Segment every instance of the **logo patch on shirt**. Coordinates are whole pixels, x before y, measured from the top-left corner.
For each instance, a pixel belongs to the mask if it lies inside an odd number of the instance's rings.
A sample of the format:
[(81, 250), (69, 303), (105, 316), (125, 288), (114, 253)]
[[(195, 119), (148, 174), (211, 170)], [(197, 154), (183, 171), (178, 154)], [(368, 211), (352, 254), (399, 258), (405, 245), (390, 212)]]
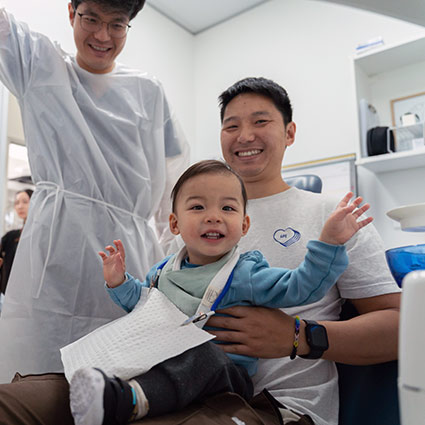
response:
[(299, 232), (295, 230), (290, 227), (285, 228), (287, 229), (277, 229), (273, 235), (273, 239), (280, 244), (285, 247), (288, 247), (295, 243), (299, 240), (301, 236)]

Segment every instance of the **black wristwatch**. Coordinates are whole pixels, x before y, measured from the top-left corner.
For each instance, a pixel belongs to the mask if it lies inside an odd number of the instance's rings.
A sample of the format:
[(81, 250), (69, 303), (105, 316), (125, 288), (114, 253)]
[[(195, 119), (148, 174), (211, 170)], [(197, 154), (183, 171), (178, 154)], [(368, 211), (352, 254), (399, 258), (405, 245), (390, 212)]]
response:
[(323, 354), (329, 347), (327, 332), (325, 326), (321, 325), (314, 321), (308, 320), (303, 319), (306, 324), (305, 330), (306, 336), (306, 340), (310, 348), (310, 352), (305, 355), (300, 355), (299, 357), (307, 359), (316, 359), (320, 358)]

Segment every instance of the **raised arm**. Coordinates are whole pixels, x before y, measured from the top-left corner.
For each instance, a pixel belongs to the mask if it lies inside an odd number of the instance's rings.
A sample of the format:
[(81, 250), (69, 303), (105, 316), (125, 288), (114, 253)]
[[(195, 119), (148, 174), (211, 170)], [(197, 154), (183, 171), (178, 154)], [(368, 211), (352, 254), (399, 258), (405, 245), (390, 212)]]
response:
[(115, 247), (108, 245), (105, 249), (109, 255), (102, 251), (99, 252), (103, 262), (104, 277), (107, 291), (114, 303), (128, 312), (132, 311), (138, 302), (142, 292), (142, 288), (148, 288), (153, 277), (157, 272), (158, 266), (170, 258), (169, 257), (159, 262), (152, 267), (148, 273), (144, 281), (135, 278), (125, 271), (125, 251), (123, 243), (119, 240), (114, 240)]
[(104, 277), (108, 293), (115, 304), (129, 312), (135, 307), (140, 298), (142, 287), (147, 285), (146, 281), (143, 283), (133, 277), (125, 272), (125, 250), (121, 240), (114, 240), (115, 249), (111, 244), (104, 248), (110, 254), (108, 255), (101, 251), (99, 253), (103, 262), (103, 269)]
[[(347, 256), (343, 245), (355, 234), (373, 220), (370, 216), (361, 220), (361, 216), (369, 209), (368, 203), (361, 206), (362, 198), (358, 197), (350, 203), (354, 193), (349, 192), (342, 199), (324, 224), (319, 241), (310, 241), (307, 245), (308, 250), (304, 260), (296, 269), (292, 270), (277, 268), (267, 268), (260, 263), (252, 268), (251, 275), (242, 275), (240, 279), (241, 285), (240, 291), (244, 293), (246, 284), (250, 282), (253, 296), (251, 300), (253, 304), (269, 307), (290, 307), (308, 304), (315, 302), (322, 298), (335, 283), (346, 268), (348, 264)], [(242, 299), (249, 300), (249, 294), (246, 294)]]
[[(37, 66), (37, 59), (40, 66), (52, 67), (51, 63), (48, 65), (44, 63), (42, 58), (47, 61), (51, 59), (56, 53), (53, 45), (45, 36), (31, 31), (26, 24), (19, 22), (10, 14), (5, 9), (0, 7), (0, 79), (10, 92), (20, 99), (25, 93), (30, 82), (34, 66)], [(44, 40), (43, 44), (40, 40)]]
[(109, 256), (102, 251), (99, 252), (103, 262), (103, 270), (104, 278), (106, 283), (109, 288), (114, 288), (121, 285), (126, 279), (125, 272), (126, 268), (125, 263), (125, 250), (121, 240), (114, 240), (115, 249), (112, 245), (105, 246), (105, 250), (109, 252)]
[[(309, 241), (307, 245), (308, 250), (304, 260), (296, 269), (274, 268), (269, 267), (267, 262), (261, 254), (257, 251), (242, 254), (240, 263), (232, 283), (233, 290), (237, 290), (243, 300), (250, 300), (253, 305), (282, 308), (310, 304), (321, 299), (336, 282), (347, 266), (348, 260), (344, 246), (327, 244), (319, 241)], [(231, 305), (226, 296), (221, 305)], [(229, 298), (233, 295), (229, 292)], [(246, 261), (247, 267), (243, 266)]]
[(320, 240), (329, 244), (344, 244), (362, 228), (373, 221), (373, 217), (369, 217), (359, 220), (359, 219), (370, 207), (369, 203), (361, 206), (363, 200), (362, 197), (357, 197), (351, 203), (349, 203), (354, 194), (349, 191), (339, 203), (335, 209), (328, 218), (323, 227), (319, 240)]

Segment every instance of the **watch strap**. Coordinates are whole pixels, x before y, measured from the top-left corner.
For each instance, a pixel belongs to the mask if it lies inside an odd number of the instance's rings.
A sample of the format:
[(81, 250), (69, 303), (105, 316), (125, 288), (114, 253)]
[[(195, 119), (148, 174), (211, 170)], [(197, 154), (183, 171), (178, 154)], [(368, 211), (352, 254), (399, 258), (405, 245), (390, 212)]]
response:
[(317, 359), (321, 358), (324, 352), (328, 347), (324, 348), (320, 348), (314, 345), (312, 340), (311, 339), (311, 334), (309, 330), (314, 326), (319, 326), (323, 328), (326, 335), (326, 328), (322, 325), (319, 324), (315, 321), (311, 320), (301, 319), (305, 322), (306, 326), (305, 330), (306, 334), (306, 341), (310, 348), (310, 352), (308, 354), (304, 355), (299, 355), (299, 357), (306, 359)]

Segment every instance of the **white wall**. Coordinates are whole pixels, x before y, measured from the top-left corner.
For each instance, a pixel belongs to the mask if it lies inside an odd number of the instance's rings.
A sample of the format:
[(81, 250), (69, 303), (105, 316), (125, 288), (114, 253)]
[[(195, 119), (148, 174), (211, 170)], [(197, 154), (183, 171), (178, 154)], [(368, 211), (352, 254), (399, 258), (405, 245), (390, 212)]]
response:
[(357, 140), (353, 79), (350, 56), (354, 54), (356, 45), (379, 35), (383, 37), (386, 44), (407, 40), (417, 35), (425, 35), (425, 28), (368, 12), (337, 5), (306, 0), (272, 0), (242, 15), (198, 35), (195, 41), (195, 75), (196, 137), (197, 143), (194, 150), (195, 159), (220, 156), (219, 139), (219, 121), (217, 103), (218, 94), (239, 79), (249, 76), (264, 76), (275, 80), (288, 90), (294, 109), (294, 120), (298, 126), (296, 143), (287, 151), (285, 162), (289, 164), (349, 153), (356, 152)]
[[(380, 121), (382, 125), (392, 126), (391, 108), (389, 107), (391, 100), (421, 92), (425, 92), (425, 61), (402, 67), (385, 73), (381, 73), (377, 76), (371, 79), (371, 86), (370, 95), (368, 98), (369, 102), (373, 104), (379, 112)], [(400, 122), (396, 122), (396, 125), (400, 125)]]

